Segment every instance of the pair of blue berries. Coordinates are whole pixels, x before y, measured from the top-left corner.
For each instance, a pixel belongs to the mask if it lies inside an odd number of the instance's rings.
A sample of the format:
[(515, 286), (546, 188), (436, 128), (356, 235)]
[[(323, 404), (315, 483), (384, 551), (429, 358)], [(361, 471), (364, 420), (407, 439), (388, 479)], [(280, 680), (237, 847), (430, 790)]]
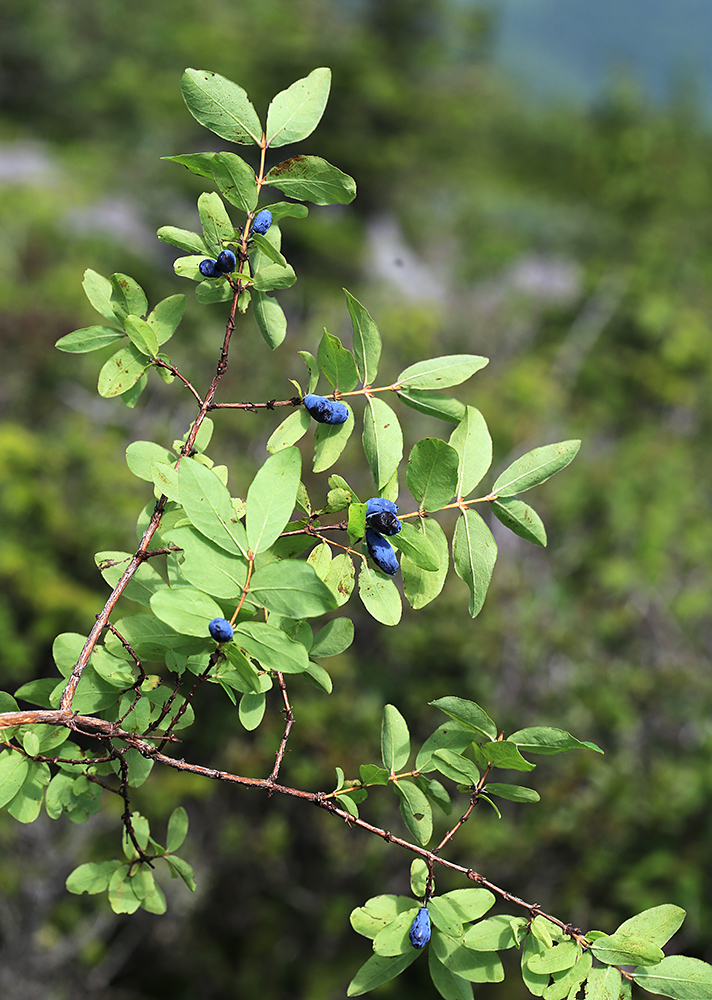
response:
[(366, 542), (369, 555), (381, 570), (389, 575), (393, 575), (398, 571), (399, 565), (393, 547), (382, 535), (394, 535), (401, 531), (402, 526), (400, 520), (396, 516), (399, 507), (391, 501), (384, 498), (372, 498), (367, 501), (366, 510)]
[[(236, 267), (236, 258), (234, 253), (228, 249), (220, 253), (216, 259), (204, 259), (199, 265), (199, 271), (205, 278), (218, 278), (234, 271)], [(265, 234), (271, 226), (273, 218), (270, 210), (262, 209), (254, 218), (251, 229), (252, 233)]]

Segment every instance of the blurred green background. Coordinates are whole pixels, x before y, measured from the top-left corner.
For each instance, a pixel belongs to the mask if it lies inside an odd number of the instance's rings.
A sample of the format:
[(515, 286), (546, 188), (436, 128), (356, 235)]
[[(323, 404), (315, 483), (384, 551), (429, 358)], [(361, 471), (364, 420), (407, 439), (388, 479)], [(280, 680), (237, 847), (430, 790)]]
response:
[[(50, 642), (59, 631), (87, 632), (107, 593), (92, 560), (97, 550), (130, 548), (147, 489), (124, 466), (124, 449), (136, 438), (172, 442), (194, 414), (189, 393), (152, 378), (135, 411), (95, 395), (98, 356), (61, 355), (52, 348), (58, 336), (96, 321), (80, 287), (84, 268), (130, 273), (154, 301), (180, 290), (188, 295), (187, 315), (172, 345), (173, 360), (200, 387), (210, 380), (224, 322), (221, 306), (201, 307), (172, 271), (173, 252), (154, 238), (160, 224), (194, 227), (201, 179), (159, 157), (220, 146), (185, 111), (178, 84), (185, 66), (213, 69), (246, 87), (260, 114), (277, 91), (320, 64), (333, 68), (333, 93), (321, 126), (300, 150), (323, 156), (356, 178), (360, 195), (350, 207), (311, 208), (309, 220), (284, 222), (285, 251), (300, 280), (279, 298), (290, 319), (286, 343), (270, 356), (249, 316), (239, 326), (222, 399), (286, 398), (304, 371), (297, 349), (315, 350), (324, 326), (348, 340), (350, 328), (341, 290), (344, 284), (367, 305), (385, 337), (383, 376), (434, 353), (481, 352), (493, 360), (458, 396), (483, 410), (494, 438), (495, 472), (527, 448), (573, 436), (584, 440), (574, 465), (530, 496), (549, 530), (549, 549), (538, 550), (493, 524), (501, 553), (484, 611), (473, 623), (466, 614), (467, 588), (453, 577), (440, 600), (392, 630), (371, 621), (353, 600), (358, 639), (333, 665), (334, 694), (293, 686), (296, 717), (283, 780), (310, 788), (330, 788), (336, 764), (354, 777), (359, 763), (377, 760), (381, 706), (395, 702), (422, 741), (443, 719), (426, 702), (449, 693), (477, 700), (506, 732), (534, 723), (558, 726), (602, 745), (607, 753), (544, 759), (530, 780), (544, 799), (538, 807), (504, 803), (502, 822), (480, 810), (455, 840), (452, 857), (570, 922), (609, 930), (637, 910), (668, 901), (686, 907), (689, 919), (673, 944), (688, 954), (712, 960), (712, 686), (710, 682), (711, 492), (712, 145), (708, 122), (690, 87), (657, 104), (629, 77), (619, 76), (589, 99), (535, 75), (523, 31), (502, 35), (503, 25), (525, 25), (538, 4), (395, 0), (261, 0), (261, 4), (74, 0), (38, 5), (3, 0), (0, 39), (0, 666), (6, 690), (51, 670)], [(119, 850), (117, 803), (83, 827), (41, 820), (28, 828), (0, 819), (0, 990), (24, 998), (336, 1000), (370, 949), (348, 926), (348, 912), (372, 894), (407, 891), (408, 857), (313, 810), (175, 774), (156, 773), (134, 798), (160, 835), (172, 807), (184, 801), (192, 822), (187, 855), (200, 883), (195, 896), (167, 881), (169, 914), (117, 917), (103, 900), (67, 896), (63, 880), (76, 863)], [(243, 732), (228, 701), (212, 689), (201, 693), (200, 714), (211, 722), (180, 749), (187, 759), (256, 776), (267, 773), (281, 727), (277, 705), (255, 735)], [(229, 466), (234, 493), (254, 470), (280, 414), (222, 414), (209, 453)], [(413, 1000), (436, 995), (421, 961), (380, 995)], [(518, 1000), (527, 994), (515, 969), (503, 985), (475, 988), (478, 1000)], [(448, 435), (450, 428), (406, 411), (407, 449), (419, 435)], [(367, 818), (402, 829), (385, 792), (365, 805)], [(355, 446), (337, 469), (367, 492), (363, 457)], [(508, 77), (519, 44), (520, 83)]]

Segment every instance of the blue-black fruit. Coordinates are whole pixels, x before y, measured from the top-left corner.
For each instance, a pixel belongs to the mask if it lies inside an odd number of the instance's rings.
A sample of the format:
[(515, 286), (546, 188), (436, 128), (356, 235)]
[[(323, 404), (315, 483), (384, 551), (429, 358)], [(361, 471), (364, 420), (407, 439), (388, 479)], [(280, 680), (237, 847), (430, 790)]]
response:
[(401, 531), (402, 525), (400, 521), (395, 515), (398, 509), (397, 505), (391, 501), (383, 498), (372, 498), (367, 501), (366, 512), (366, 520), (368, 525), (382, 534), (389, 535), (394, 535)]
[(199, 270), (202, 275), (207, 278), (218, 277), (220, 272), (216, 270), (216, 261), (213, 259), (205, 259), (199, 263)]
[(379, 532), (367, 526), (365, 536), (369, 554), (378, 567), (385, 573), (389, 575), (393, 575), (399, 570), (399, 565), (394, 550), (388, 541), (385, 540)]
[(305, 407), (309, 413), (317, 422), (329, 424), (342, 424), (348, 419), (349, 413), (348, 407), (344, 404), (318, 395), (308, 394), (302, 399)]
[(429, 914), (426, 906), (422, 906), (414, 919), (409, 932), (409, 938), (413, 947), (417, 949), (421, 949), (430, 941), (431, 935), (431, 924)]
[(208, 625), (208, 629), (211, 636), (216, 642), (230, 642), (233, 638), (234, 631), (230, 622), (223, 618), (213, 618)]
[(235, 270), (236, 266), (236, 258), (234, 253), (229, 250), (224, 250), (219, 255), (215, 263), (215, 271), (222, 273), (229, 273)]
[(272, 214), (269, 210), (263, 209), (255, 215), (252, 225), (252, 232), (264, 235), (270, 227), (273, 219)]

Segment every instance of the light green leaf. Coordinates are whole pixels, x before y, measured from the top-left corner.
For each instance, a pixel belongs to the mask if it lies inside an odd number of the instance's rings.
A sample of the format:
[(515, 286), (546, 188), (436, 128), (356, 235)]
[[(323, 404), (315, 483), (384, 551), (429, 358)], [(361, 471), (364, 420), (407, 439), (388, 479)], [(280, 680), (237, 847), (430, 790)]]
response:
[(431, 948), (428, 955), (429, 971), (434, 985), (444, 1000), (472, 1000), (473, 995), (471, 983), (452, 972), (437, 958), (435, 951)]
[(457, 911), (444, 896), (435, 896), (428, 902), (428, 908), (433, 925), (446, 934), (454, 938), (460, 938), (463, 934), (463, 926)]
[(673, 1000), (707, 1000), (712, 994), (712, 966), (700, 960), (680, 955), (673, 955), (665, 958), (657, 965), (649, 968), (641, 967), (634, 970), (633, 979), (640, 986), (649, 992), (673, 998)]
[(95, 310), (112, 323), (122, 318), (117, 312), (112, 301), (113, 288), (110, 280), (91, 269), (85, 269), (82, 285), (88, 300)]
[(166, 850), (171, 853), (175, 852), (181, 845), (184, 841), (188, 830), (188, 816), (186, 811), (183, 806), (179, 806), (173, 810), (169, 820), (167, 829)]
[(488, 364), (489, 359), (474, 355), (451, 355), (422, 361), (410, 366), (400, 373), (394, 383), (398, 388), (421, 389), (439, 389), (460, 384), (469, 378), (473, 374)]
[(149, 323), (138, 316), (128, 315), (125, 321), (125, 329), (129, 339), (134, 346), (143, 354), (154, 359), (158, 353), (158, 342), (155, 333)]
[(76, 894), (86, 893), (91, 894), (96, 894), (107, 889), (114, 873), (120, 868), (125, 866), (119, 860), (109, 860), (109, 861), (86, 863), (73, 870), (66, 880), (66, 887), (69, 892)]
[(199, 176), (203, 176), (212, 179), (212, 161), (217, 154), (214, 152), (201, 152), (162, 157), (162, 160), (178, 163), (185, 166), (191, 172)]
[(283, 616), (298, 618), (315, 617), (335, 608), (336, 602), (331, 591), (316, 574), (312, 566), (306, 562), (290, 559), (286, 559), (276, 562), (270, 563), (259, 569), (253, 575), (250, 588), (250, 599), (264, 606), (267, 610)]
[[(605, 969), (597, 968), (592, 970), (587, 978), (586, 989), (586, 1000), (619, 1000), (622, 983), (622, 977), (620, 971), (616, 968)], [(696, 999), (699, 994), (695, 994)]]
[(438, 438), (426, 438), (416, 442), (411, 451), (406, 472), (406, 480), (408, 487), (421, 508), (429, 512), (437, 511), (451, 501), (457, 490), (459, 458), (457, 451), (448, 444)]
[(403, 522), (401, 531), (389, 538), (390, 543), (410, 559), (416, 565), (427, 572), (436, 573), (440, 569), (441, 557), (438, 551), (427, 536), (410, 522)]
[(349, 554), (343, 553), (333, 559), (324, 581), (334, 596), (338, 608), (347, 602), (355, 586), (355, 572), (353, 560)]
[(123, 322), (130, 313), (139, 317), (144, 317), (148, 310), (148, 304), (146, 296), (140, 285), (130, 276), (120, 273), (116, 273), (111, 276), (111, 300), (116, 316)]
[(343, 347), (339, 338), (324, 330), (317, 354), (318, 364), (329, 384), (343, 392), (352, 391), (358, 383), (358, 374), (352, 353)]
[(209, 252), (208, 248), (202, 235), (186, 230), (170, 226), (163, 226), (157, 230), (157, 236), (161, 241), (177, 247), (192, 255), (199, 255), (201, 259), (207, 257)]
[(414, 900), (412, 908), (401, 913), (380, 931), (373, 940), (373, 949), (376, 954), (386, 956), (409, 954), (413, 949), (409, 936), (410, 927), (419, 909), (418, 905)]
[(491, 490), (492, 494), (498, 496), (512, 496), (542, 483), (569, 464), (577, 454), (581, 444), (580, 440), (573, 439), (537, 448), (527, 453), (513, 463), (499, 476)]
[(400, 780), (393, 783), (395, 790), (400, 798), (400, 808), (403, 819), (409, 831), (420, 846), (426, 846), (432, 835), (432, 809), (426, 796), (416, 784), (409, 780)]
[(364, 306), (344, 288), (353, 329), (353, 351), (358, 372), (364, 385), (372, 385), (376, 377), (381, 353), (382, 345), (380, 334), (377, 326)]
[(256, 475), (247, 492), (247, 507), (246, 522), (248, 543), (252, 552), (256, 554), (269, 548), (284, 529), (295, 507), (301, 472), (301, 455), (295, 447), (288, 447), (270, 456)]
[(248, 213), (253, 211), (257, 204), (258, 196), (255, 173), (252, 167), (236, 154), (229, 152), (218, 152), (212, 157), (211, 164), (212, 174), (222, 196), (231, 204)]
[(0, 753), (0, 807), (6, 806), (15, 796), (23, 785), (29, 769), (29, 760), (19, 752), (3, 749)]
[(565, 971), (573, 967), (581, 954), (581, 948), (576, 942), (567, 941), (559, 944), (555, 944), (549, 949), (532, 956), (528, 962), (529, 969), (536, 974), (548, 974)]
[(434, 950), (438, 959), (452, 972), (471, 982), (500, 982), (504, 977), (502, 964), (496, 953), (476, 952), (465, 947), (459, 942), (434, 928), (431, 940), (431, 946)]
[(491, 502), (491, 508), (496, 517), (508, 528), (521, 537), (535, 544), (546, 546), (547, 542), (546, 530), (541, 519), (535, 510), (519, 499), (512, 497), (504, 497)]
[(355, 423), (353, 411), (346, 403), (348, 411), (348, 418), (343, 424), (333, 425), (321, 423), (317, 424), (314, 439), (314, 445), (315, 449), (313, 465), (313, 471), (317, 473), (325, 471), (335, 463), (342, 453), (353, 431)]
[(527, 921), (523, 918), (500, 914), (476, 923), (465, 932), (462, 942), (470, 949), (480, 952), (495, 952), (508, 949), (516, 946), (518, 942), (515, 932), (515, 927), (521, 928), (526, 926)]
[(283, 631), (265, 623), (257, 622), (241, 622), (235, 628), (234, 641), (261, 664), (264, 669), (278, 671), (284, 673), (300, 673), (306, 671), (309, 665), (307, 650), (302, 644), (293, 640)]
[(98, 381), (98, 391), (101, 396), (108, 398), (123, 394), (137, 382), (148, 368), (149, 364), (144, 354), (132, 344), (127, 347), (120, 349), (105, 363), (100, 371)]
[(311, 658), (329, 657), (337, 655), (344, 651), (353, 643), (354, 629), (353, 623), (349, 618), (341, 617), (330, 621), (317, 633), (310, 651)]
[(455, 722), (450, 721), (440, 726), (423, 744), (417, 755), (415, 766), (416, 770), (426, 773), (435, 770), (435, 766), (432, 760), (433, 754), (438, 750), (443, 748), (448, 749), (460, 754), (472, 744), (474, 737), (472, 730)]
[(506, 739), (483, 744), (480, 749), (489, 762), (497, 767), (527, 771), (533, 770), (536, 766), (522, 757), (516, 745)]
[(485, 736), (492, 740), (496, 740), (497, 732), (495, 724), (490, 718), (476, 703), (455, 697), (447, 696), (429, 703), (438, 708), (466, 728)]
[(227, 551), (191, 527), (185, 526), (171, 530), (164, 535), (165, 539), (182, 548), (181, 576), (194, 587), (219, 599), (234, 599), (241, 593), (247, 574), (247, 559), (240, 553)]
[(365, 454), (370, 466), (374, 481), (378, 490), (384, 488), (398, 467), (403, 454), (403, 435), (396, 414), (380, 397), (368, 397), (364, 415), (363, 445)]
[(201, 534), (215, 542), (222, 548), (229, 552), (240, 553), (247, 559), (247, 538), (244, 527), (237, 517), (228, 491), (213, 472), (197, 461), (183, 459), (179, 467), (178, 478), (181, 503), (190, 522)]
[(224, 203), (218, 194), (214, 192), (204, 192), (198, 199), (198, 206), (199, 214), (206, 244), (211, 254), (216, 258), (222, 250), (225, 243), (234, 239), (234, 227), (225, 209)]
[(419, 956), (420, 952), (415, 949), (411, 949), (411, 953), (392, 957), (372, 955), (359, 970), (350, 983), (347, 992), (347, 997), (360, 996), (395, 978)]
[(439, 569), (431, 572), (423, 569), (405, 553), (401, 561), (401, 569), (406, 599), (414, 609), (422, 608), (432, 601), (441, 592), (449, 567), (449, 551), (447, 539), (441, 527), (433, 518), (418, 521), (417, 532), (423, 534), (435, 551)]
[[(165, 586), (165, 581), (150, 563), (146, 561), (141, 564), (124, 590), (124, 594), (128, 599), (149, 607), (150, 597), (159, 589)], [(105, 581), (113, 589), (123, 574), (133, 557), (132, 553), (116, 551), (103, 551), (95, 554), (95, 562)]]
[(309, 414), (302, 406), (290, 413), (288, 417), (277, 427), (268, 440), (266, 447), (267, 451), (273, 454), (294, 444), (302, 438), (311, 425), (311, 418)]
[(582, 742), (565, 731), (548, 727), (528, 727), (512, 734), (507, 738), (507, 742), (516, 744), (521, 751), (531, 753), (544, 755), (565, 752), (576, 749), (591, 749), (600, 753), (604, 753), (597, 745), (591, 742)]
[(462, 784), (475, 785), (479, 780), (479, 771), (473, 762), (454, 751), (446, 748), (433, 751), (431, 762), (435, 769), (452, 780)]
[(402, 605), (399, 592), (392, 579), (363, 563), (358, 579), (359, 595), (364, 605), (374, 619), (385, 625), (392, 626), (398, 624), (402, 615)]
[(494, 905), (495, 897), (489, 890), (480, 888), (452, 890), (442, 896), (454, 909), (462, 922), (469, 922), (479, 919)]
[(236, 84), (217, 74), (202, 70), (186, 69), (181, 84), (181, 90), (188, 110), (198, 122), (224, 139), (241, 144), (260, 143), (262, 136), (262, 126), (256, 113), (244, 90)]
[(408, 728), (404, 718), (395, 706), (386, 703), (383, 711), (381, 733), (381, 755), (384, 766), (390, 773), (394, 773), (402, 769), (406, 764), (410, 755), (410, 737)]
[(263, 292), (255, 289), (253, 303), (254, 315), (259, 329), (266, 343), (273, 350), (281, 344), (286, 336), (287, 322), (284, 312), (277, 301)]
[(159, 345), (166, 343), (174, 334), (182, 318), (185, 307), (185, 296), (181, 294), (176, 294), (160, 301), (147, 317), (148, 324), (152, 327)]
[(663, 904), (646, 910), (623, 922), (615, 931), (615, 935), (623, 934), (627, 935), (632, 934), (645, 938), (659, 947), (663, 947), (667, 942), (679, 929), (684, 921), (686, 914), (684, 908), (671, 904)]
[(147, 441), (134, 441), (126, 448), (126, 462), (129, 469), (133, 474), (144, 481), (151, 482), (153, 478), (151, 466), (155, 463), (174, 465), (177, 457), (172, 452), (153, 442)]
[(453, 540), (453, 560), (456, 573), (464, 580), (470, 590), (469, 615), (474, 618), (478, 615), (484, 603), (497, 555), (497, 547), (491, 532), (479, 514), (468, 508), (458, 519)]
[(85, 353), (103, 348), (125, 338), (125, 334), (121, 331), (111, 327), (101, 326), (93, 326), (74, 331), (62, 337), (56, 342), (55, 347), (65, 352), (72, 353)]
[(491, 465), (492, 457), (492, 441), (484, 418), (477, 408), (467, 406), (464, 418), (452, 434), (449, 442), (458, 454), (459, 462), (457, 493), (458, 497), (467, 497), (479, 483)]
[(652, 965), (662, 961), (664, 955), (661, 948), (642, 934), (636, 931), (628, 932), (619, 930), (610, 935), (605, 935), (596, 939), (592, 945), (591, 949), (595, 957), (605, 964), (614, 965), (630, 964), (645, 965)]
[(331, 80), (331, 70), (322, 66), (314, 70), (306, 77), (298, 80), (285, 90), (276, 95), (269, 106), (267, 117), (266, 137), (268, 146), (276, 147), (299, 141), (309, 136), (317, 126), (323, 115), (329, 95)]
[(350, 915), (350, 923), (356, 932), (370, 939), (374, 939), (378, 933), (401, 913), (413, 910), (414, 900), (408, 897), (385, 894), (370, 898), (364, 905), (353, 910)]
[(240, 700), (239, 707), (239, 714), (240, 722), (246, 730), (252, 731), (258, 727), (263, 719), (266, 705), (265, 696), (263, 693), (244, 693)]
[(427, 888), (428, 870), (426, 862), (421, 858), (417, 858), (411, 863), (410, 876), (410, 881), (411, 891), (415, 897), (420, 899), (424, 898)]
[(354, 200), (356, 193), (356, 183), (350, 176), (320, 157), (301, 155), (289, 159), (273, 167), (265, 177), (265, 183), (277, 188), (293, 199), (312, 202), (319, 205), (347, 204)]
[(589, 950), (580, 955), (573, 967), (564, 975), (556, 979), (548, 986), (544, 990), (543, 994), (544, 1000), (567, 1000), (570, 994), (577, 995), (579, 986), (587, 979), (592, 967), (592, 956)]
[(412, 389), (399, 389), (397, 395), (405, 403), (412, 408), (427, 415), (456, 424), (460, 422), (465, 415), (465, 406), (458, 400), (441, 393), (426, 390)]
[(320, 375), (319, 367), (315, 358), (309, 351), (298, 351), (299, 355), (302, 359), (307, 367), (309, 375), (309, 380), (307, 390), (307, 394), (314, 393), (317, 387)]
[(205, 638), (209, 637), (208, 624), (213, 618), (224, 616), (221, 607), (207, 595), (193, 588), (187, 587), (165, 587), (151, 597), (151, 609), (157, 618), (169, 625), (181, 634)]

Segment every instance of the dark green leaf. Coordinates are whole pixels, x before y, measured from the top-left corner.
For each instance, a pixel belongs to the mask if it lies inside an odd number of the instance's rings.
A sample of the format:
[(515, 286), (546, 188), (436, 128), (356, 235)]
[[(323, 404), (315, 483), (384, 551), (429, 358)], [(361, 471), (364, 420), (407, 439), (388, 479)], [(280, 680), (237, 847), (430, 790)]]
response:
[(350, 351), (343, 347), (338, 337), (332, 335), (325, 330), (319, 345), (317, 356), (318, 363), (325, 377), (331, 386), (345, 392), (353, 390), (358, 383), (358, 374), (353, 356)]
[(488, 794), (497, 796), (509, 800), (522, 803), (535, 803), (540, 801), (540, 794), (533, 789), (522, 786), (507, 784), (488, 782), (485, 789)]
[(502, 523), (516, 534), (529, 541), (542, 546), (546, 546), (547, 542), (546, 530), (540, 517), (532, 508), (522, 501), (513, 497), (505, 497), (491, 503), (492, 510), (495, 515)]
[(563, 730), (547, 727), (530, 727), (518, 731), (507, 737), (507, 742), (516, 744), (521, 751), (531, 753), (545, 755), (566, 752), (576, 749), (591, 749), (600, 753), (604, 752), (596, 744), (589, 742), (582, 742)]
[(353, 640), (354, 632), (353, 622), (349, 618), (341, 617), (328, 622), (317, 634), (310, 652), (312, 658), (328, 657), (338, 655), (350, 646)]
[(234, 227), (226, 211), (223, 201), (216, 192), (205, 192), (199, 196), (198, 201), (199, 214), (206, 244), (211, 254), (216, 258), (222, 250), (225, 243), (234, 239)]
[(537, 766), (529, 762), (522, 757), (516, 745), (509, 741), (504, 740), (483, 744), (481, 748), (483, 755), (496, 767), (526, 771), (533, 770)]
[(396, 393), (402, 401), (412, 408), (427, 415), (435, 417), (456, 424), (462, 420), (465, 414), (465, 406), (459, 401), (444, 394), (427, 390), (411, 389), (401, 389)]
[(212, 174), (220, 192), (227, 201), (247, 213), (252, 212), (257, 205), (258, 195), (255, 174), (253, 168), (237, 155), (229, 152), (218, 152), (213, 157), (211, 161)]
[(453, 560), (456, 573), (464, 580), (470, 590), (469, 615), (474, 618), (478, 615), (484, 603), (497, 556), (497, 546), (489, 529), (479, 514), (468, 508), (458, 519), (453, 540)]
[(420, 507), (429, 512), (439, 510), (451, 501), (457, 490), (459, 457), (455, 449), (438, 438), (427, 438), (419, 441), (413, 446), (409, 458), (406, 473), (406, 481), (410, 490)]
[(212, 161), (217, 154), (214, 152), (198, 152), (200, 153), (181, 154), (173, 156), (161, 157), (162, 160), (179, 163), (196, 175), (212, 178)]
[(376, 377), (382, 348), (381, 338), (377, 326), (364, 306), (344, 288), (353, 329), (353, 351), (358, 372), (364, 385), (372, 385)]
[(362, 995), (395, 978), (419, 956), (420, 952), (412, 948), (410, 954), (387, 957), (373, 954), (359, 970), (350, 983), (347, 992), (348, 997)]
[(383, 400), (377, 397), (368, 397), (364, 417), (363, 444), (365, 454), (370, 466), (376, 487), (379, 491), (386, 486), (397, 469), (403, 454), (403, 436), (396, 414)]
[(497, 731), (495, 724), (489, 717), (476, 703), (455, 697), (447, 696), (429, 703), (438, 708), (464, 727), (487, 737), (492, 740), (496, 739)]
[(291, 158), (273, 167), (266, 176), (265, 183), (277, 188), (293, 199), (309, 201), (319, 205), (349, 204), (356, 197), (356, 185), (354, 179), (320, 157), (300, 155)]
[(272, 350), (276, 349), (283, 341), (286, 335), (287, 321), (283, 310), (277, 301), (263, 292), (255, 289), (253, 306), (256, 322), (265, 341)]
[(472, 985), (466, 980), (452, 972), (436, 957), (435, 950), (430, 948), (428, 958), (430, 975), (434, 985), (444, 1000), (472, 1000)]
[(573, 439), (537, 448), (527, 453), (512, 464), (498, 477), (491, 491), (494, 496), (512, 496), (542, 483), (569, 464), (577, 454), (581, 444), (580, 440)]
[(262, 127), (258, 117), (244, 90), (236, 84), (217, 74), (202, 70), (186, 69), (181, 84), (181, 89), (186, 106), (195, 119), (201, 124), (223, 138), (241, 144), (260, 143), (262, 136)]

